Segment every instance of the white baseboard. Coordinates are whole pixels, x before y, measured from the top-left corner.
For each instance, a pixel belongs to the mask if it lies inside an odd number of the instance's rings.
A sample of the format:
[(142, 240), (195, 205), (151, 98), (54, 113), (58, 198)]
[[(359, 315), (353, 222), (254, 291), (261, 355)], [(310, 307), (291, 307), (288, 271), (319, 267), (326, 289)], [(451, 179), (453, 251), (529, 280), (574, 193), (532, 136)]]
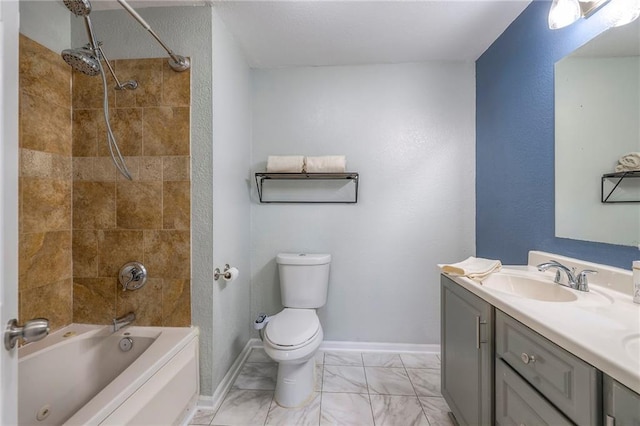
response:
[[(420, 344), (398, 343), (368, 342), (340, 341), (325, 341), (321, 343), (319, 350), (328, 351), (349, 351), (372, 352), (389, 352), (394, 353), (398, 352), (429, 353), (440, 353), (440, 344)], [(257, 338), (252, 338), (247, 344), (254, 348), (260, 348), (263, 346), (261, 340)]]
[(384, 352), (399, 353), (403, 352), (424, 353), (440, 353), (440, 345), (436, 344), (419, 344), (397, 343), (367, 342), (339, 341), (323, 341), (320, 346), (320, 350), (327, 351), (347, 351), (370, 352)]
[(261, 344), (260, 339), (250, 339), (229, 369), (218, 386), (217, 387), (212, 396), (200, 396), (198, 403), (198, 407), (216, 411), (222, 403), (224, 398), (239, 374), (243, 365), (250, 354), (252, 348), (257, 346), (256, 341)]

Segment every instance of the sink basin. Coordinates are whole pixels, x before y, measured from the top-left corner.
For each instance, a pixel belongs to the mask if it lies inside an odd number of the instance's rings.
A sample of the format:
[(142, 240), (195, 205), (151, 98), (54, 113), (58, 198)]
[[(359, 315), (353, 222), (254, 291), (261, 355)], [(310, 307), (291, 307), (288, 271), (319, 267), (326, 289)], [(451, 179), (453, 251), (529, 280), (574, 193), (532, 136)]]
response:
[(554, 302), (568, 302), (577, 300), (577, 295), (572, 290), (548, 280), (548, 277), (538, 277), (531, 273), (496, 272), (481, 281), (482, 286), (488, 288), (522, 297), (541, 301)]

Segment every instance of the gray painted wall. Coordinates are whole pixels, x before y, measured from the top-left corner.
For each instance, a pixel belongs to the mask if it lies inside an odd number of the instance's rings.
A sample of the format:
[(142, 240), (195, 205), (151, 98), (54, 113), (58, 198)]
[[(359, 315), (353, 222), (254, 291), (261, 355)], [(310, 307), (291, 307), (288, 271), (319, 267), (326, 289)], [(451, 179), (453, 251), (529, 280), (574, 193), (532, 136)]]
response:
[(70, 27), (71, 17), (75, 17), (64, 5), (60, 0), (54, 1), (20, 1), (20, 32), (26, 36), (52, 50), (59, 52), (70, 47)]
[(248, 173), (250, 169), (251, 127), (251, 77), (250, 70), (241, 52), (214, 9), (213, 16), (213, 218), (213, 252), (214, 266), (222, 268), (227, 263), (238, 268), (241, 273), (235, 281), (227, 283), (222, 280), (213, 283), (213, 356), (214, 362), (212, 371), (214, 391), (251, 336), (250, 299), (250, 199), (248, 193)]
[(346, 154), (348, 170), (361, 173), (358, 204), (252, 204), (252, 312), (276, 313), (282, 309), (275, 257), (278, 252), (311, 252), (332, 254), (328, 302), (319, 312), (326, 340), (430, 344), (440, 343), (438, 264), (459, 261), (475, 253), (474, 135), (474, 63), (434, 63), (254, 70), (252, 167), (254, 171), (264, 171), (267, 155), (319, 155)]

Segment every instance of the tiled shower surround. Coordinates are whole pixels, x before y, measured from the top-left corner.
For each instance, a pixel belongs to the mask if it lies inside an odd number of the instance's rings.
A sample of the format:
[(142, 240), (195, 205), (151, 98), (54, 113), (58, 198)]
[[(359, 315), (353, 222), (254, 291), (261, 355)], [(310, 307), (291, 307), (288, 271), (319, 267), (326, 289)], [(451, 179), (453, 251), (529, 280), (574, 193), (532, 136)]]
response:
[[(137, 325), (186, 326), (190, 324), (190, 74), (171, 71), (164, 59), (115, 60), (112, 64), (120, 80), (138, 80), (139, 88), (133, 91), (115, 91), (113, 79), (108, 78), (111, 122), (116, 139), (133, 178), (130, 182), (117, 172), (108, 153), (102, 107), (101, 77), (89, 77), (71, 70), (57, 54), (21, 35), (20, 53), (21, 59), (21, 149), (20, 206), (21, 210), (20, 267), (20, 319), (24, 320), (37, 316), (50, 318), (53, 330), (72, 322), (106, 324), (118, 316), (134, 310)], [(123, 292), (117, 280), (119, 267), (133, 260), (143, 262), (150, 278), (141, 290)]]

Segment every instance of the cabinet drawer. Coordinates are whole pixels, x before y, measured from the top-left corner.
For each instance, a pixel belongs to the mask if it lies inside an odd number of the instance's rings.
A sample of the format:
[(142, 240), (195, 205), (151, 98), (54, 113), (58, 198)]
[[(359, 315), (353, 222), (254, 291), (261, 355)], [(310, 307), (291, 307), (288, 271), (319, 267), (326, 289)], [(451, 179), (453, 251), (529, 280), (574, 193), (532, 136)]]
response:
[(501, 358), (575, 423), (582, 425), (597, 425), (601, 416), (601, 373), (593, 367), (500, 311), (496, 309), (496, 356)]
[(573, 425), (554, 406), (547, 401), (534, 389), (501, 360), (497, 358), (495, 367), (496, 375), (495, 386), (496, 396), (495, 419), (497, 425), (551, 425), (556, 426)]

